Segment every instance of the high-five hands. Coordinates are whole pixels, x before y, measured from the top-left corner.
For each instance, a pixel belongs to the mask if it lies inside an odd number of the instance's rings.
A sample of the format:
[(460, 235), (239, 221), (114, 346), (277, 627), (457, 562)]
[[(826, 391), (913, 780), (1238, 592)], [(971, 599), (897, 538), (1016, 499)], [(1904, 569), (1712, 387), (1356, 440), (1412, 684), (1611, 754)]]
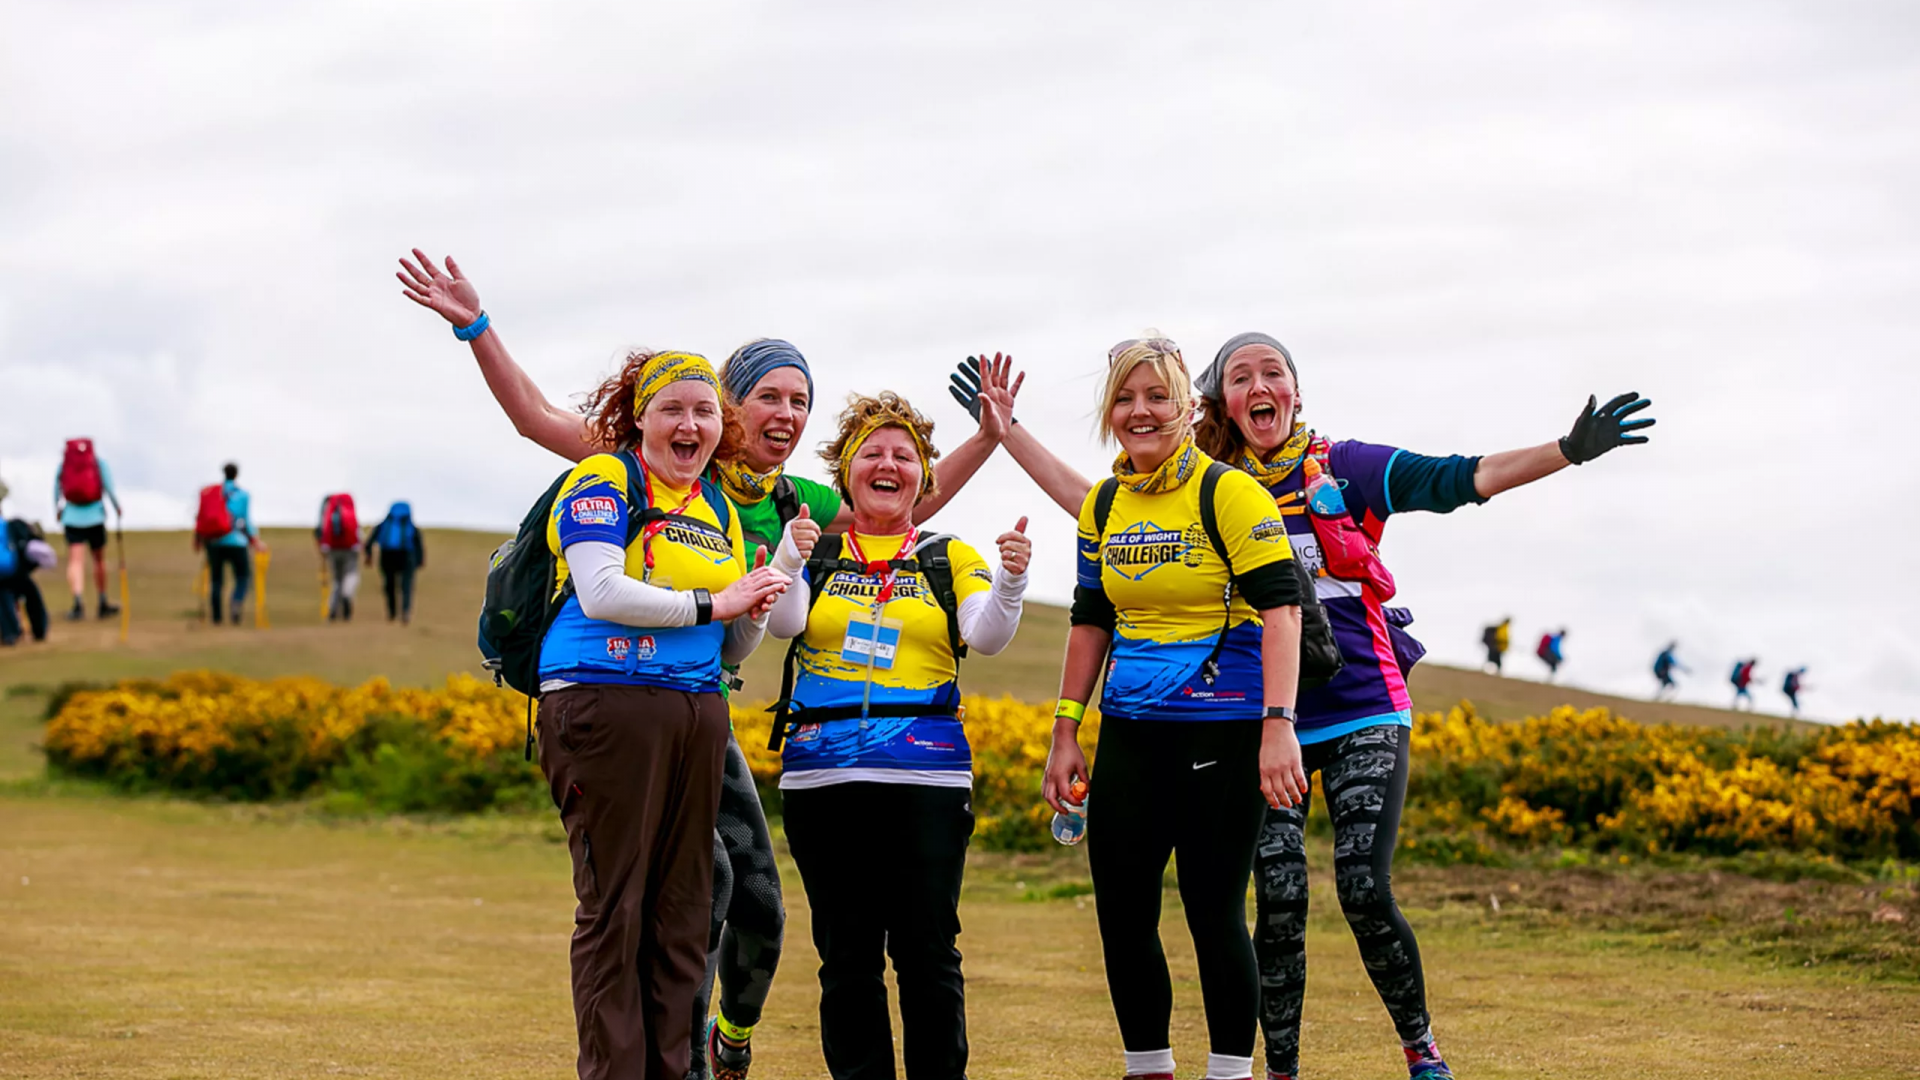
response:
[(1013, 415), (1013, 405), (1025, 372), (1015, 375), (1012, 370), (1013, 358), (996, 352), (991, 360), (983, 361), (980, 357), (968, 356), (950, 377), (949, 393), (990, 436), (1003, 439), (1011, 425), (1017, 422)]
[(1029, 565), (1031, 553), (1031, 541), (1025, 534), (1029, 518), (1022, 516), (1012, 530), (1000, 535), (996, 540), (1002, 568), (1009, 574), (1020, 575), (1025, 573)]
[(1559, 440), (1559, 448), (1569, 463), (1580, 465), (1622, 445), (1647, 443), (1649, 438), (1634, 432), (1655, 425), (1654, 418), (1627, 420), (1631, 415), (1651, 406), (1651, 400), (1640, 397), (1635, 391), (1615, 396), (1603, 406), (1596, 407), (1596, 399), (1592, 394), (1576, 420), (1570, 433)]
[(403, 271), (395, 274), (403, 286), (403, 296), (438, 313), (455, 327), (468, 327), (478, 320), (482, 310), (476, 289), (464, 276), (451, 256), (446, 258), (444, 273), (417, 247), (411, 252), (418, 265), (403, 256), (399, 261)]

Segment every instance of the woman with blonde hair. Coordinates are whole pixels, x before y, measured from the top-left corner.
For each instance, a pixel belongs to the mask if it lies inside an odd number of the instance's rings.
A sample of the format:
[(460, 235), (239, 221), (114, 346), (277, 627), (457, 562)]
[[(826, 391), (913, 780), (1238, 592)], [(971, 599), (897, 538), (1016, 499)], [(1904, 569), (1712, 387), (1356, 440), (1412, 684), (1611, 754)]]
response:
[[(1408, 776), (1411, 703), (1404, 675), (1425, 650), (1402, 629), (1411, 616), (1385, 605), (1397, 589), (1377, 550), (1389, 517), (1416, 510), (1443, 514), (1595, 459), (1619, 447), (1645, 443), (1651, 419), (1634, 417), (1651, 403), (1632, 392), (1600, 404), (1591, 396), (1566, 435), (1552, 442), (1481, 456), (1431, 456), (1356, 440), (1330, 441), (1302, 424), (1300, 379), (1291, 353), (1270, 335), (1250, 331), (1228, 339), (1195, 383), (1200, 399), (1195, 441), (1202, 451), (1254, 478), (1279, 513), (1288, 544), (1308, 571), (1344, 663), (1330, 682), (1301, 692), (1297, 728), (1306, 776), (1319, 772), (1335, 829), (1335, 890), (1367, 969), (1401, 1042), (1411, 1078), (1437, 1080), (1452, 1075), (1433, 1038), (1417, 941), (1392, 896), (1391, 865)], [(1269, 807), (1256, 852), (1256, 951), (1260, 964), (1261, 1016), (1268, 1080), (1295, 1080), (1306, 970), (1305, 940), (1308, 888), (1303, 830), (1311, 792), (1303, 789), (1299, 801)], [(1022, 426), (1009, 426), (1009, 452), (1059, 505), (1080, 507), (1091, 485)], [(970, 358), (954, 381), (962, 405), (999, 411), (997, 422), (1009, 425), (1019, 382), (1009, 359), (997, 356), (986, 365)]]
[[(1087, 779), (1088, 848), (1109, 988), (1122, 1037), (1127, 1077), (1172, 1077), (1175, 1068), (1170, 1040), (1171, 982), (1159, 934), (1162, 880), (1169, 858), (1177, 855), (1179, 891), (1197, 957), (1210, 1041), (1207, 1078), (1249, 1077), (1260, 991), (1243, 902), (1265, 809), (1296, 802), (1306, 790), (1293, 725), (1301, 630), (1300, 588), (1273, 502), (1249, 476), (1216, 463), (1194, 444), (1192, 387), (1184, 361), (1173, 342), (1152, 334), (1111, 349), (1098, 422), (1102, 438), (1119, 446), (1113, 477), (1089, 491), (1080, 508), (1076, 589), (1061, 689), (1044, 786), (1047, 801), (1061, 811), (1076, 779)], [(1091, 775), (1078, 738), (1079, 725), (1101, 671), (1106, 671), (1098, 765)]]
[(893, 393), (853, 398), (840, 416), (837, 437), (821, 453), (854, 517), (845, 535), (823, 535), (811, 550), (782, 549), (776, 566), (803, 565), (802, 581), (773, 608), (771, 632), (794, 641), (776, 722), (786, 832), (807, 893), (820, 966), (822, 1047), (829, 1073), (837, 1080), (891, 1080), (895, 1055), (883, 973), (890, 956), (899, 987), (906, 1075), (912, 1080), (961, 1080), (968, 1058), (957, 905), (973, 820), (971, 757), (959, 706), (958, 663), (969, 649), (996, 655), (1018, 629), (1030, 550), (1024, 518), (997, 539), (1001, 566), (993, 572), (975, 549), (953, 537), (920, 534), (914, 509), (936, 493), (931, 421)]

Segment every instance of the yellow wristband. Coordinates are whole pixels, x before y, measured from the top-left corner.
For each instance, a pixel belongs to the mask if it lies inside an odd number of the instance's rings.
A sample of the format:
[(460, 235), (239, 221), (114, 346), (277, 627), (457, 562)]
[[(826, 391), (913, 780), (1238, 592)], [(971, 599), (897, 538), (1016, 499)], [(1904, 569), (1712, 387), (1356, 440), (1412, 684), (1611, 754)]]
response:
[(1058, 718), (1067, 718), (1078, 724), (1083, 722), (1086, 710), (1086, 704), (1062, 698), (1058, 702), (1054, 716)]

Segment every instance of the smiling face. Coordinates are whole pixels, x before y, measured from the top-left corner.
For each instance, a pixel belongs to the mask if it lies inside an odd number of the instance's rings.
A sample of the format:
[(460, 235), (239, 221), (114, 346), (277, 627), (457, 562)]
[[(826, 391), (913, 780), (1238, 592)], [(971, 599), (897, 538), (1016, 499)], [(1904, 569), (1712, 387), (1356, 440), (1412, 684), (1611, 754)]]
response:
[(1114, 395), (1107, 420), (1116, 441), (1129, 458), (1135, 471), (1146, 472), (1158, 468), (1180, 444), (1185, 433), (1181, 418), (1181, 406), (1173, 391), (1152, 364), (1139, 362), (1123, 380)]
[(887, 426), (873, 432), (859, 447), (848, 467), (847, 495), (855, 510), (856, 524), (863, 532), (895, 533), (906, 530), (914, 506), (921, 496), (925, 466), (912, 436), (901, 427)]
[(647, 405), (639, 421), (642, 451), (647, 466), (676, 488), (690, 488), (705, 469), (722, 435), (723, 419), (717, 391), (712, 385), (702, 381), (686, 379), (671, 384), (658, 392)]
[(1281, 354), (1270, 346), (1255, 344), (1238, 349), (1230, 356), (1222, 377), (1222, 388), (1227, 413), (1250, 449), (1263, 460), (1290, 437), (1299, 400), (1297, 381)]
[(748, 467), (758, 474), (770, 472), (786, 463), (805, 430), (811, 406), (806, 375), (797, 367), (787, 366), (770, 371), (758, 381), (739, 404), (747, 438), (741, 453)]

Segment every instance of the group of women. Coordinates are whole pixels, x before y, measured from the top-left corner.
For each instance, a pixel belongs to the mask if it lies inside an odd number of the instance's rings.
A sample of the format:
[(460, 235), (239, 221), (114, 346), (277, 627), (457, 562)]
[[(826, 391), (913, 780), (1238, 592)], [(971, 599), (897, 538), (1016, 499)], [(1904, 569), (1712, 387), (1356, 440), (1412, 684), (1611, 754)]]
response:
[[(1178, 888), (1197, 956), (1210, 1043), (1207, 1078), (1251, 1078), (1256, 1026), (1264, 1032), (1268, 1077), (1297, 1076), (1307, 890), (1302, 832), (1315, 771), (1330, 800), (1338, 898), (1417, 1079), (1451, 1076), (1431, 1034), (1417, 944), (1391, 895), (1389, 870), (1408, 768), (1407, 666), (1418, 656), (1376, 545), (1394, 512), (1449, 511), (1645, 438), (1637, 394), (1586, 407), (1558, 442), (1481, 457), (1434, 458), (1356, 441), (1329, 442), (1301, 423), (1300, 376), (1284, 346), (1262, 333), (1230, 339), (1196, 380), (1173, 342), (1151, 335), (1110, 349), (1097, 425), (1120, 450), (1110, 481), (1090, 484), (1013, 418), (1020, 381), (1006, 358), (963, 364), (954, 385), (980, 429), (942, 459), (926, 417), (893, 393), (852, 397), (822, 455), (832, 487), (785, 474), (815, 401), (809, 364), (790, 343), (762, 338), (741, 347), (717, 370), (696, 353), (634, 352), (577, 414), (553, 407), (513, 360), (454, 260), (437, 266), (416, 249), (399, 274), (407, 296), (450, 322), (521, 434), (577, 464), (560, 489), (548, 531), (560, 606), (540, 655), (539, 755), (569, 837), (578, 902), (572, 960), (581, 1077), (742, 1078), (783, 943), (780, 886), (765, 816), (725, 717), (729, 671), (770, 632), (792, 642), (779, 722), (785, 831), (806, 891), (820, 963), (822, 1053), (837, 1080), (895, 1075), (884, 971), (891, 958), (900, 992), (905, 1070), (915, 1080), (963, 1078), (968, 1058), (957, 905), (972, 821), (970, 757), (956, 682), (961, 657), (1004, 649), (1018, 628), (1030, 554), (1024, 519), (996, 538), (997, 570), (964, 542), (920, 527), (1002, 445), (1055, 502), (1079, 518), (1076, 591), (1044, 795), (1058, 811), (1087, 784), (1088, 848), (1106, 971), (1129, 1078), (1172, 1077), (1171, 984), (1159, 933), (1162, 874), (1177, 852)], [(1303, 604), (1323, 612), (1343, 663), (1326, 684), (1300, 690)], [(1078, 745), (1078, 727), (1103, 676), (1097, 770)], [(1247, 932), (1244, 894), (1256, 878), (1256, 933)]]

